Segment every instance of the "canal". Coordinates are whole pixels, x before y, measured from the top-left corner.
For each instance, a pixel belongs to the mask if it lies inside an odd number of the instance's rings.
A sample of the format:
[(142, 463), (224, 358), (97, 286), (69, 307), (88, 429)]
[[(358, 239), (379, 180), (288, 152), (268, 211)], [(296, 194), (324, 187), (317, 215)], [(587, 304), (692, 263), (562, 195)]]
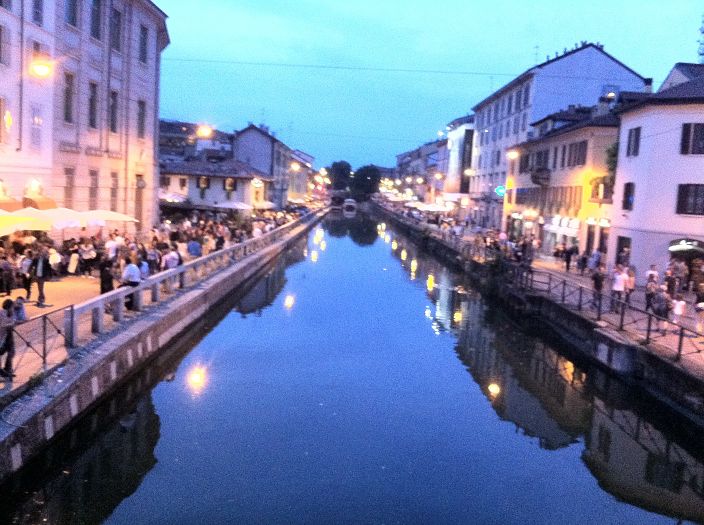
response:
[(275, 523), (667, 523), (704, 520), (704, 459), (701, 431), (642, 394), (583, 362), (549, 333), (523, 327), (483, 300), (464, 277), (435, 261), (385, 224), (360, 214), (350, 220), (332, 215), (279, 259), (252, 287), (219, 308), (165, 355), (132, 379), (0, 489), (0, 523), (112, 524)]

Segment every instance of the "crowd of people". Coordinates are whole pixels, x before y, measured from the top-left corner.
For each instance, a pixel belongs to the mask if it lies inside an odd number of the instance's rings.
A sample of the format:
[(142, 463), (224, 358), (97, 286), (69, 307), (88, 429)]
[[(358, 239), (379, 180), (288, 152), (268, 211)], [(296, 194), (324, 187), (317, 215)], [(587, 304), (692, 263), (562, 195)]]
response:
[[(144, 279), (155, 273), (177, 267), (185, 262), (260, 236), (299, 217), (309, 210), (298, 207), (284, 211), (260, 211), (248, 216), (216, 217), (195, 212), (189, 217), (162, 221), (157, 227), (139, 235), (130, 235), (116, 229), (106, 233), (101, 230), (93, 234), (58, 242), (45, 233), (17, 232), (0, 243), (0, 296), (7, 296), (0, 312), (0, 356), (5, 355), (5, 363), (0, 368), (0, 376), (12, 379), (12, 359), (14, 355), (14, 326), (27, 320), (24, 304), (32, 300), (36, 289), (36, 307), (46, 306), (46, 283), (70, 275), (90, 279), (99, 279), (100, 293), (106, 293), (118, 286), (136, 287)], [(24, 290), (24, 295), (13, 300), (9, 297), (17, 289)], [(126, 301), (126, 308), (133, 309), (131, 294)]]

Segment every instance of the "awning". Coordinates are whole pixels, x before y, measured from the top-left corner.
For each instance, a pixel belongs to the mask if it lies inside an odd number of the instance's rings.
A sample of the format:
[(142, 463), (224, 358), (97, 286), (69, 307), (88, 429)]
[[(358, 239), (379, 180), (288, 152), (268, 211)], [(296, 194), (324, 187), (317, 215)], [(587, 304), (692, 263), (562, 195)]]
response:
[(254, 204), (254, 208), (257, 209), (265, 209), (263, 210), (273, 209), (275, 206), (273, 202), (269, 201), (261, 201), (259, 202), (255, 202)]
[(460, 202), (464, 198), (469, 199), (469, 194), (465, 193), (443, 193), (442, 196), (443, 200), (451, 202)]
[(672, 253), (676, 253), (682, 255), (689, 255), (693, 256), (704, 255), (704, 241), (687, 238), (682, 238), (671, 241), (668, 250)]
[(187, 201), (187, 196), (181, 194), (170, 192), (166, 192), (160, 189), (159, 192), (159, 200), (168, 202), (173, 203), (181, 203)]
[(28, 216), (22, 216), (4, 215), (0, 217), (0, 236), (3, 236), (11, 234), (17, 231), (27, 230), (34, 231), (49, 231), (51, 228), (49, 221)]
[(224, 202), (213, 205), (219, 209), (239, 210), (248, 211), (252, 210), (253, 208), (252, 206), (242, 202), (236, 201), (231, 201), (227, 202)]
[(22, 205), (26, 208), (30, 207), (41, 210), (51, 209), (57, 207), (56, 203), (53, 199), (46, 197), (37, 195), (32, 197), (24, 197)]
[(22, 208), (22, 203), (17, 200), (7, 196), (0, 196), (0, 209), (8, 212), (12, 212)]

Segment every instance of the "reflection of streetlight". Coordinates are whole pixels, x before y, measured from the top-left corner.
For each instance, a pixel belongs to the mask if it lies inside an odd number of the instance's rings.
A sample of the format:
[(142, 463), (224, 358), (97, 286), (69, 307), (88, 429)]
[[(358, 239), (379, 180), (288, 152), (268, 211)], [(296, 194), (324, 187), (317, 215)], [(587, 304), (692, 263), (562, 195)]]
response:
[(199, 125), (196, 130), (196, 135), (198, 138), (205, 139), (210, 138), (213, 134), (214, 131), (212, 127), (208, 125), (204, 124), (203, 125)]
[(197, 394), (201, 393), (205, 386), (207, 381), (207, 373), (206, 369), (202, 366), (199, 365), (192, 368), (187, 374), (186, 380), (189, 388), (193, 394)]
[(314, 249), (311, 253), (311, 262), (316, 263), (318, 260), (318, 252), (315, 250)]
[(429, 274), (426, 283), (427, 291), (432, 292), (435, 286), (434, 274)]
[(285, 297), (284, 304), (284, 305), (287, 310), (291, 310), (294, 305), (295, 301), (295, 297), (291, 294), (289, 294)]

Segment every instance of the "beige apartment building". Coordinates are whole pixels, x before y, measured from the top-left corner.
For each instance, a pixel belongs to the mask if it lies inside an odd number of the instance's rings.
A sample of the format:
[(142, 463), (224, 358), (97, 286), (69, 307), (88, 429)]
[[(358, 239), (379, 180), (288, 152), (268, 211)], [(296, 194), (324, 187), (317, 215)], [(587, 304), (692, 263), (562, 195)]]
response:
[[(110, 209), (138, 218), (137, 228), (148, 228), (157, 216), (157, 154), (160, 55), (169, 42), (165, 14), (150, 0), (60, 0), (40, 2), (25, 0), (0, 0), (0, 23), (3, 45), (0, 76), (4, 68), (14, 68), (7, 76), (9, 83), (1, 82), (0, 100), (5, 99), (3, 111), (5, 142), (12, 146), (20, 141), (24, 151), (17, 158), (0, 157), (0, 166), (9, 199), (42, 207), (63, 206), (77, 210)], [(48, 67), (38, 77), (32, 67), (37, 58), (44, 60)], [(28, 39), (27, 34), (36, 35), (37, 43)]]

